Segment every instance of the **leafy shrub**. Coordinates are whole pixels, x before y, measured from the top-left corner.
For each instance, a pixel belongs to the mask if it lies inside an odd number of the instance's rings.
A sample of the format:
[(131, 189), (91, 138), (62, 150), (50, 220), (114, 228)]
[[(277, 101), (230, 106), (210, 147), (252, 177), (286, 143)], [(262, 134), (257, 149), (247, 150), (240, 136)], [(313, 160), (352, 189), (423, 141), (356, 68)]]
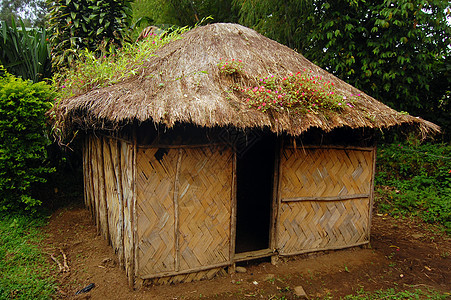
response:
[(97, 50), (100, 46), (107, 50), (110, 46), (120, 46), (127, 33), (126, 31), (131, 20), (131, 0), (55, 0), (49, 2), (51, 6), (49, 17), (50, 31), (52, 32), (51, 41), (53, 47), (52, 51), (54, 58), (54, 65), (60, 68), (69, 66), (76, 58), (76, 54), (78, 50), (88, 49), (91, 51)]
[(47, 35), (45, 29), (27, 29), (21, 19), (20, 22), (20, 27), (16, 27), (14, 20), (11, 28), (3, 20), (0, 25), (0, 64), (4, 65), (8, 72), (16, 76), (31, 80), (34, 82), (38, 82), (45, 78), (51, 78), (51, 61), (50, 52)]
[(49, 86), (42, 82), (33, 84), (32, 82), (23, 80), (7, 73), (3, 70), (4, 76), (0, 77), (0, 211), (22, 207), (30, 209), (42, 203), (38, 200), (31, 197), (31, 189), (33, 184), (46, 181), (44, 176), (53, 170), (44, 165), (46, 154), (45, 147), (49, 142), (45, 132), (46, 111), (50, 108), (55, 95)]
[(377, 161), (378, 171), (376, 175), (376, 182), (379, 192), (382, 196), (382, 201), (377, 205), (382, 212), (389, 212), (396, 215), (412, 214), (422, 217), (426, 222), (442, 224), (447, 230), (451, 229), (451, 144), (427, 144), (416, 146), (405, 144), (387, 144), (381, 146), (378, 151)]

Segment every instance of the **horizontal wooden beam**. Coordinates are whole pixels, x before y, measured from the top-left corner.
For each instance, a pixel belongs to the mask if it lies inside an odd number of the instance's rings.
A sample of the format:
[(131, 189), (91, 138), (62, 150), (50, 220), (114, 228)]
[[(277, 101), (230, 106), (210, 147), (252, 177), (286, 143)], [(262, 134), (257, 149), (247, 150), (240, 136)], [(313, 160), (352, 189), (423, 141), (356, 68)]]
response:
[(330, 145), (307, 145), (295, 147), (292, 145), (289, 145), (289, 144), (285, 146), (285, 148), (294, 149), (294, 148), (299, 149), (327, 149), (346, 150), (350, 150), (369, 151), (373, 151), (375, 147), (364, 147), (350, 146)]
[(152, 274), (140, 276), (140, 278), (144, 280), (147, 279), (172, 276), (198, 272), (207, 270), (211, 269), (224, 267), (232, 265), (232, 262), (228, 261), (226, 262), (220, 263), (212, 265), (197, 267), (199, 268), (194, 268), (177, 271), (173, 271), (163, 272)]
[(337, 201), (354, 199), (363, 198), (367, 198), (371, 195), (367, 194), (354, 194), (352, 195), (335, 196), (325, 197), (306, 197), (286, 198), (282, 199), (282, 202), (291, 202), (310, 201)]
[(266, 257), (273, 255), (277, 255), (276, 254), (272, 249), (265, 249), (261, 250), (246, 252), (235, 254), (234, 258), (233, 259), (234, 262), (239, 262), (254, 259)]
[(303, 254), (317, 252), (322, 251), (337, 250), (349, 248), (366, 245), (367, 244), (370, 242), (368, 241), (358, 243), (349, 245), (337, 246), (323, 248), (313, 249), (309, 249), (295, 252), (287, 253), (279, 253), (279, 256), (286, 256), (301, 255)]

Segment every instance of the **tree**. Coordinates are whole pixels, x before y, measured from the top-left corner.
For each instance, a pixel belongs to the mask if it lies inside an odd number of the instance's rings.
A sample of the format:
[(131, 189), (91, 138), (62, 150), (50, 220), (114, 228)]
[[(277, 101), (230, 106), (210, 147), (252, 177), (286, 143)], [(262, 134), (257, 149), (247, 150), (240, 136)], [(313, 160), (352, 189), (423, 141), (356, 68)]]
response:
[(397, 1), (387, 0), (366, 1), (362, 0), (340, 0), (336, 1), (320, 0), (301, 1), (235, 0), (235, 4), (240, 6), (240, 22), (252, 27), (264, 34), (298, 50), (315, 63), (360, 89), (394, 108), (427, 117), (429, 112), (436, 119), (438, 113), (445, 121), (440, 124), (448, 128), (451, 124), (445, 107), (449, 107), (450, 79), (449, 72), (451, 28), (447, 20), (450, 14), (449, 3), (444, 0), (401, 0)]
[(147, 17), (153, 20), (153, 24), (159, 25), (166, 24), (181, 26), (193, 26), (200, 21), (208, 17), (212, 17), (214, 22), (238, 22), (238, 12), (230, 0), (201, 0), (197, 1), (189, 0), (138, 0), (133, 4), (134, 10), (134, 22), (141, 17)]
[(26, 26), (33, 27), (44, 27), (44, 19), (47, 12), (47, 6), (45, 0), (2, 0), (0, 3), (0, 20), (4, 21), (10, 26), (12, 26), (12, 19), (17, 23), (21, 19), (23, 20)]
[(102, 48), (107, 49), (112, 46), (120, 47), (123, 41), (127, 36), (127, 32), (131, 19), (131, 4), (132, 0), (57, 0), (49, 2), (50, 8), (49, 16), (50, 31), (52, 35), (50, 41), (53, 46), (52, 50), (52, 54), (54, 58), (54, 65), (58, 68), (69, 66), (76, 56), (78, 50), (87, 48), (92, 51), (98, 50)]

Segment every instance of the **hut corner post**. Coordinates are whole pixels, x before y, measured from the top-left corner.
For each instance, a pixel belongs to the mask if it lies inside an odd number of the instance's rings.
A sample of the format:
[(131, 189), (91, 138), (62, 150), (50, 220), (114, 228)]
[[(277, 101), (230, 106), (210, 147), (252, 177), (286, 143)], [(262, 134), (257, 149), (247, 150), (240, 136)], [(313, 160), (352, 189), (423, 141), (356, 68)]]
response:
[(369, 205), (368, 226), (368, 245), (370, 245), (370, 240), (371, 228), (373, 211), (374, 199), (375, 178), (376, 170), (377, 147), (377, 144), (376, 143), (373, 147), (372, 168), (372, 176), (370, 186)]
[(279, 137), (276, 144), (276, 155), (274, 163), (274, 171), (273, 194), (273, 198), (271, 210), (271, 225), (270, 246), (274, 253), (271, 257), (271, 264), (276, 265), (279, 260), (277, 249), (277, 238), (278, 234), (277, 223), (279, 219), (279, 212), (281, 197), (280, 193), (281, 185), (280, 179), (281, 173), (281, 167), (280, 158), (283, 152), (283, 138)]
[(131, 219), (132, 221), (132, 230), (133, 228), (132, 237), (132, 250), (133, 252), (132, 257), (134, 262), (130, 274), (129, 283), (133, 284), (132, 285), (133, 289), (138, 290), (143, 286), (143, 279), (139, 277), (138, 247), (137, 228), (137, 215), (136, 211), (137, 193), (136, 181), (137, 179), (137, 149), (138, 145), (137, 140), (137, 129), (135, 125), (133, 128), (133, 172), (133, 181), (132, 186), (133, 192), (132, 209), (131, 207), (132, 213)]

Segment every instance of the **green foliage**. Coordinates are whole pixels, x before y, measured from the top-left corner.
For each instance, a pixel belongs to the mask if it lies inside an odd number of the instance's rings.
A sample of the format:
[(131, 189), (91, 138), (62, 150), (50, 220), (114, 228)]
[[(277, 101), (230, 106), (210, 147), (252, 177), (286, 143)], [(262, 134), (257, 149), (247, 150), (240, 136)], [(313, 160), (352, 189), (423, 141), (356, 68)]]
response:
[(0, 211), (23, 207), (27, 209), (31, 209), (40, 204), (39, 200), (32, 198), (31, 191), (34, 184), (45, 181), (44, 176), (53, 170), (45, 166), (46, 151), (45, 147), (50, 142), (45, 134), (46, 111), (50, 108), (55, 95), (50, 87), (42, 82), (34, 84), (6, 73), (6, 75), (0, 78)]
[(152, 36), (140, 42), (132, 44), (126, 44), (121, 48), (101, 56), (86, 49), (77, 55), (77, 63), (70, 69), (63, 73), (54, 74), (53, 85), (59, 88), (61, 97), (69, 97), (80, 94), (95, 88), (107, 86), (123, 80), (131, 76), (136, 75), (143, 64), (149, 60), (157, 49), (173, 40), (179, 39), (181, 34), (189, 29), (187, 28), (180, 28), (160, 38), (159, 36)]
[[(450, 47), (451, 27), (447, 19), (449, 2), (441, 0), (427, 1), (423, 0), (381, 1), (341, 0), (343, 1), (315, 1), (316, 8), (308, 18), (310, 32), (307, 36), (307, 41), (313, 41), (302, 50), (308, 58), (353, 85), (394, 108), (427, 117), (426, 108), (446, 114), (450, 111), (441, 110), (440, 101), (450, 86), (449, 68), (444, 70), (450, 58)], [(449, 120), (446, 125), (450, 125)]]
[(302, 51), (308, 46), (308, 41), (306, 37), (310, 30), (307, 26), (308, 17), (315, 9), (314, 1), (307, 0), (233, 0), (234, 9), (238, 11), (240, 24), (253, 28), (262, 34), (294, 49)]
[(418, 146), (403, 144), (387, 144), (379, 147), (377, 159), (378, 171), (376, 177), (376, 184), (380, 186), (378, 190), (382, 197), (381, 202), (377, 205), (382, 212), (388, 212), (395, 215), (417, 215), (427, 222), (442, 224), (447, 230), (451, 230), (451, 144), (426, 144)]
[(50, 267), (47, 259), (37, 246), (42, 241), (43, 237), (39, 227), (43, 225), (43, 219), (37, 219), (22, 215), (9, 215), (3, 212), (0, 216), (0, 299), (50, 299), (55, 290), (55, 286), (54, 281), (50, 275)]
[(51, 64), (50, 51), (47, 36), (45, 29), (27, 29), (21, 19), (20, 21), (20, 27), (16, 27), (14, 20), (12, 23), (12, 27), (10, 27), (3, 21), (1, 22), (0, 33), (0, 61), (11, 74), (37, 82), (51, 77)]
[(59, 68), (66, 67), (72, 64), (76, 56), (77, 51), (87, 48), (91, 51), (106, 49), (113, 47), (120, 47), (124, 39), (127, 35), (127, 30), (131, 20), (131, 0), (48, 0), (51, 7), (49, 13), (49, 22), (52, 35), (50, 40), (53, 46), (52, 51), (54, 58), (54, 65)]
[[(168, 27), (165, 24), (180, 26), (194, 26), (204, 19), (211, 17), (214, 22), (237, 22), (238, 18), (237, 10), (230, 0), (212, 0), (206, 1), (176, 0), (137, 0), (132, 4), (133, 10), (133, 24), (142, 18), (146, 18), (151, 21), (147, 25), (152, 24), (164, 28)], [(137, 27), (137, 35), (145, 26)]]

